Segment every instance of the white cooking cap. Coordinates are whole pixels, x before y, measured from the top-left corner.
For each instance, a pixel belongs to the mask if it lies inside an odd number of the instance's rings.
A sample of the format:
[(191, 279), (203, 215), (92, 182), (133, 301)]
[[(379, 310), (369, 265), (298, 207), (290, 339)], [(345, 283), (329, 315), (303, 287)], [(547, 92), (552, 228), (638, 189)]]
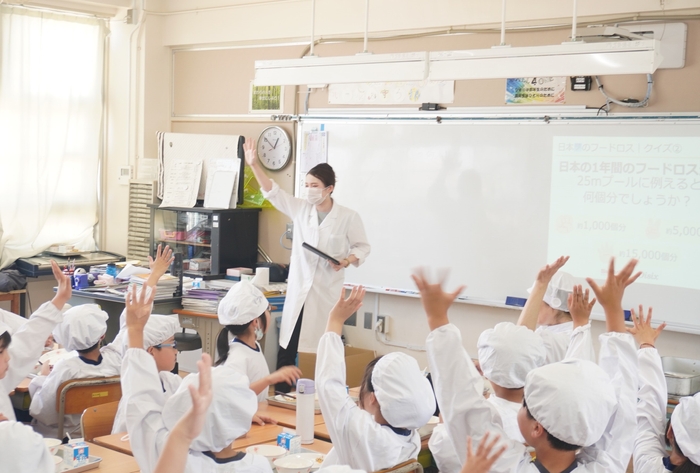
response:
[(532, 370), (528, 375), (524, 391), (524, 399), (531, 414), (549, 433), (558, 439), (575, 446), (586, 447), (592, 445), (601, 438), (617, 406), (617, 400), (608, 375), (596, 364), (586, 360), (567, 359)]
[[(257, 396), (249, 387), (249, 379), (244, 375), (227, 366), (223, 365), (212, 369), (212, 381), (213, 399), (208, 411), (202, 432), (192, 443), (190, 448), (195, 451), (204, 452), (208, 451), (218, 452), (229, 446), (236, 439), (250, 430), (252, 419), (258, 408)], [(167, 400), (163, 409), (163, 420), (167, 429), (172, 430), (181, 417), (191, 408), (192, 403), (188, 385), (199, 386), (199, 374), (190, 374), (183, 381), (174, 395)]]
[(44, 442), (43, 438), (30, 427), (15, 421), (0, 422), (0, 456), (3, 466), (2, 470), (15, 473), (44, 473), (53, 472), (55, 468), (53, 458)]
[(382, 357), (375, 365), (371, 377), (375, 395), (383, 417), (395, 428), (416, 429), (423, 426), (430, 420), (436, 409), (435, 398), (429, 382), (419, 368), (417, 361), (411, 356), (398, 352), (393, 352)]
[(509, 322), (503, 322), (498, 324), (492, 329), (485, 330), (480, 336), (477, 344), (479, 362), (485, 377), (500, 386), (510, 389), (524, 388), (527, 375), (530, 371), (544, 365), (546, 357), (546, 350), (542, 338), (536, 333), (524, 326), (518, 326)]
[(694, 464), (700, 465), (700, 392), (691, 397), (683, 397), (673, 412), (671, 419), (671, 424), (676, 442), (685, 456)]
[(219, 321), (222, 325), (243, 325), (248, 323), (260, 316), (267, 310), (269, 303), (261, 291), (248, 281), (242, 281), (233, 285), (224, 298), (220, 301), (217, 313)]
[(5, 310), (0, 309), (0, 334), (1, 334), (7, 331), (10, 335), (14, 334), (17, 330), (27, 322), (26, 318)]
[(173, 316), (152, 314), (149, 318), (147, 323), (144, 328), (144, 348), (147, 349), (153, 346), (163, 343), (175, 335), (175, 333), (179, 331), (180, 325), (177, 317)]
[(100, 306), (96, 304), (84, 304), (70, 308), (64, 315), (63, 321), (54, 328), (53, 333), (56, 342), (64, 346), (68, 351), (77, 350), (84, 350), (95, 345), (106, 332), (107, 326), (108, 314), (100, 309)]
[[(568, 305), (568, 297), (573, 291), (573, 287), (575, 284), (575, 278), (570, 274), (559, 270), (552, 278), (547, 287), (543, 300), (547, 304), (554, 309), (569, 312)], [(533, 287), (530, 287), (527, 291), (531, 293)]]

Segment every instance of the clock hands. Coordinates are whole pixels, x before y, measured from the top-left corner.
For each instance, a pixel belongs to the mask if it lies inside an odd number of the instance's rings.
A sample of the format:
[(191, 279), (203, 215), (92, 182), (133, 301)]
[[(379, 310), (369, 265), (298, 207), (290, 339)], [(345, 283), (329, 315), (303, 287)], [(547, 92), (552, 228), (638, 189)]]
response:
[(264, 137), (264, 141), (266, 141), (274, 150), (275, 146), (273, 146), (271, 142), (266, 138), (268, 137)]
[(279, 138), (277, 138), (277, 139), (274, 146), (273, 145), (273, 149), (276, 149), (276, 147), (279, 141)]

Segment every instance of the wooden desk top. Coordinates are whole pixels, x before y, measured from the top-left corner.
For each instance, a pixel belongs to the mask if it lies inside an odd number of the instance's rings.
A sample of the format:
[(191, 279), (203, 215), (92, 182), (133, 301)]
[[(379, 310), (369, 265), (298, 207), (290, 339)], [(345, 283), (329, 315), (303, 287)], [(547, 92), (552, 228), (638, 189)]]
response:
[(314, 436), (315, 438), (327, 441), (331, 441), (331, 440), (328, 429), (325, 423), (323, 424), (315, 425), (314, 428)]
[[(279, 425), (290, 428), (296, 428), (296, 411), (277, 406), (271, 406), (266, 401), (259, 403), (258, 414), (273, 418)], [(322, 424), (325, 423), (321, 414), (314, 415), (314, 425)]]
[(98, 469), (93, 471), (105, 473), (130, 473), (139, 472), (140, 469), (136, 461), (132, 456), (117, 452), (93, 443), (87, 442), (89, 449), (89, 454), (92, 456), (97, 456), (103, 458)]
[[(314, 451), (319, 453), (326, 454), (330, 451), (333, 445), (329, 442), (317, 439), (314, 439), (314, 441), (312, 444), (308, 444), (302, 445), (302, 449), (303, 448)], [(274, 442), (268, 442), (264, 445), (277, 445), (276, 441)]]
[(32, 379), (27, 377), (15, 388), (15, 392), (18, 393), (28, 393), (29, 391), (28, 387)]
[(93, 442), (98, 445), (117, 452), (128, 455), (132, 455), (132, 453), (129, 440), (120, 440), (127, 435), (126, 432), (93, 438)]

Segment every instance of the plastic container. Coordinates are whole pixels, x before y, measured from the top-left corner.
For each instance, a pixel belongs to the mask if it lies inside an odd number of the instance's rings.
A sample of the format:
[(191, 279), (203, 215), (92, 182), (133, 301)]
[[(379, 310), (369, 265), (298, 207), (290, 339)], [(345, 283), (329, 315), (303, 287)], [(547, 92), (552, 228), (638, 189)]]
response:
[(314, 422), (315, 400), (315, 384), (313, 380), (307, 379), (299, 379), (297, 382), (297, 396), (296, 419), (296, 432), (301, 438), (301, 444), (311, 444), (314, 440)]
[(691, 396), (700, 391), (700, 360), (696, 360), (676, 357), (661, 357), (662, 364), (667, 386), (668, 395), (683, 396)]

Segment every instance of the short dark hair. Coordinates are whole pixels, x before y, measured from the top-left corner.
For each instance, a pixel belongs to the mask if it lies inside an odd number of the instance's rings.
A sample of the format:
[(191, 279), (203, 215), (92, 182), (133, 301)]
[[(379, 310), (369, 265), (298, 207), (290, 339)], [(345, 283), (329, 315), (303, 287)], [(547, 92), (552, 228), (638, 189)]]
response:
[(379, 360), (383, 357), (381, 355), (373, 360), (366, 366), (361, 383), (359, 395), (359, 406), (364, 409), (363, 400), (366, 395), (375, 391), (372, 382), (372, 376), (374, 368)]
[[(228, 337), (227, 337), (226, 332), (228, 332), (235, 336), (240, 335), (246, 332), (253, 321), (252, 319), (250, 322), (240, 325), (226, 325), (217, 338), (216, 347), (219, 354), (219, 359), (216, 361), (215, 366), (219, 366), (225, 363), (228, 357), (229, 345)], [(267, 320), (266, 313), (264, 312), (258, 317), (261, 321), (263, 331), (267, 331)]]
[[(700, 473), (700, 466), (694, 463), (688, 458), (683, 464), (676, 467), (673, 471), (675, 473)], [(674, 450), (680, 455), (687, 458), (683, 452), (681, 448), (676, 441), (674, 435), (673, 441), (669, 442), (668, 438), (666, 436), (666, 444)], [(666, 428), (667, 432), (670, 426), (672, 430), (671, 420), (669, 418)]]
[(334, 186), (336, 183), (336, 178), (335, 173), (333, 169), (329, 164), (325, 163), (320, 163), (309, 170), (307, 174), (309, 174), (321, 180), (325, 187)]
[[(575, 451), (583, 447), (570, 444), (559, 439), (554, 436), (545, 429), (545, 432), (547, 432), (547, 439), (552, 447), (557, 450), (566, 451)], [(532, 415), (527, 406), (525, 399), (523, 399), (523, 407), (525, 408), (527, 415), (530, 419), (536, 420)]]
[(11, 335), (8, 331), (4, 331), (0, 336), (0, 350), (3, 350), (7, 348), (10, 344), (12, 339)]
[(86, 349), (82, 350), (78, 350), (76, 351), (80, 354), (78, 355), (84, 355), (89, 353), (99, 348), (100, 345), (102, 340), (99, 340), (96, 344)]

